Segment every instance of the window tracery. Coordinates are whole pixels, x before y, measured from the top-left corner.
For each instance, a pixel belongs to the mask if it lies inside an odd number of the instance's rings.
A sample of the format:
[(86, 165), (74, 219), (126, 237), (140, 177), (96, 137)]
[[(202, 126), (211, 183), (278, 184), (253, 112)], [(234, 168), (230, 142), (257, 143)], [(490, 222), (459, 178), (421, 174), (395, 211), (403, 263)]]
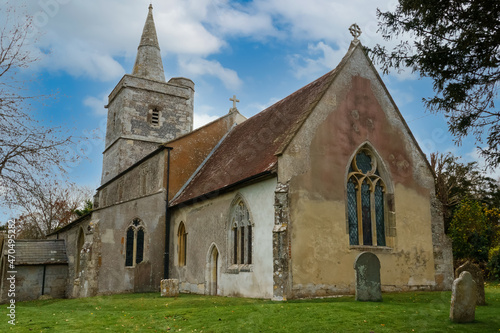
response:
[(386, 186), (384, 181), (380, 175), (376, 159), (369, 149), (363, 148), (358, 151), (350, 164), (347, 183), (347, 213), (349, 233), (349, 245), (386, 246)]
[(240, 197), (233, 206), (231, 217), (231, 238), (230, 242), (232, 247), (231, 264), (236, 265), (249, 265), (253, 263), (252, 253), (253, 251), (252, 245), (253, 241), (253, 228), (249, 211), (242, 199)]
[(141, 220), (136, 218), (128, 228), (126, 233), (125, 250), (125, 266), (130, 267), (140, 263), (144, 260), (145, 231)]

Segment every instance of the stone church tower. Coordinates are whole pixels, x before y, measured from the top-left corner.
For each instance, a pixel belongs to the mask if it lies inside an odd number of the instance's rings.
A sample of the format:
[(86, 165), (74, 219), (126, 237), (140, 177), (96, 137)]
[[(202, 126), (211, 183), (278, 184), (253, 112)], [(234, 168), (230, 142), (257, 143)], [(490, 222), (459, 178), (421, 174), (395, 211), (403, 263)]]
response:
[(156, 149), (159, 145), (192, 131), (193, 127), (193, 114), (194, 84), (191, 80), (184, 78), (173, 78), (166, 82), (152, 11), (151, 4), (138, 49), (136, 60), (132, 74), (126, 74), (117, 85), (109, 96), (107, 126), (105, 144), (105, 149), (103, 153), (103, 169), (101, 183), (105, 183)]

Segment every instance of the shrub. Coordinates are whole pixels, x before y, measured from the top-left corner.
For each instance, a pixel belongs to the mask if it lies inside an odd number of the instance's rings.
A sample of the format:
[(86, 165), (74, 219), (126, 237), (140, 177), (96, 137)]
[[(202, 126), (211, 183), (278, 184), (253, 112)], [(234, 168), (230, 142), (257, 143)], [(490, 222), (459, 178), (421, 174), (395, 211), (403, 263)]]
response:
[(489, 273), (488, 277), (492, 280), (500, 280), (500, 245), (497, 246), (492, 248), (491, 248), (489, 252), (489, 260), (487, 266), (488, 271)]

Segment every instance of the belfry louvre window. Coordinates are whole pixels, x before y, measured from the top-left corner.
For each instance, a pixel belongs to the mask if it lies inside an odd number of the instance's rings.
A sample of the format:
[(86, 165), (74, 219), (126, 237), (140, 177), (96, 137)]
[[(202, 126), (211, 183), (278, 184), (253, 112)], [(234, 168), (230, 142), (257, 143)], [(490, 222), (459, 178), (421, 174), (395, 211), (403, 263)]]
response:
[(155, 108), (152, 110), (151, 119), (151, 124), (154, 125), (159, 125), (160, 112), (159, 111), (157, 108)]
[(239, 265), (248, 264), (252, 264), (252, 244), (253, 238), (252, 225), (249, 212), (243, 200), (239, 199), (233, 206), (231, 218), (231, 234), (230, 239), (232, 247), (232, 264)]
[(125, 262), (125, 266), (133, 266), (142, 262), (144, 258), (145, 233), (144, 228), (140, 219), (134, 219), (131, 226), (127, 229), (126, 236), (125, 247), (126, 245), (125, 254), (126, 255)]
[(376, 160), (370, 150), (366, 149), (360, 149), (350, 164), (347, 185), (347, 211), (349, 234), (349, 241), (351, 245), (386, 246), (385, 224), (386, 224), (386, 206), (385, 202), (386, 186), (379, 173)]

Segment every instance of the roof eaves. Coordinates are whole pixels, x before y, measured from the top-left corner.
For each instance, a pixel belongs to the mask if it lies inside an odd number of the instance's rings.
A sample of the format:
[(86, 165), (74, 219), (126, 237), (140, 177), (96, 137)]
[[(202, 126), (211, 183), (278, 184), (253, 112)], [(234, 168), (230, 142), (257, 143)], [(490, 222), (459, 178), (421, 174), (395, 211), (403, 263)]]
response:
[(91, 216), (92, 215), (92, 211), (91, 211), (87, 213), (86, 214), (79, 217), (73, 221), (57, 230), (52, 232), (52, 233), (46, 235), (46, 237), (53, 235), (55, 235), (61, 232), (71, 228), (81, 222), (86, 218)]
[(219, 195), (227, 192), (239, 186), (261, 180), (270, 178), (276, 176), (276, 165), (274, 162), (269, 168), (269, 169), (265, 171), (242, 180), (224, 186), (216, 190), (196, 196), (197, 197), (190, 198), (180, 202), (172, 202), (171, 208), (181, 205), (188, 205), (195, 202), (200, 201), (206, 200), (211, 198), (215, 195)]

